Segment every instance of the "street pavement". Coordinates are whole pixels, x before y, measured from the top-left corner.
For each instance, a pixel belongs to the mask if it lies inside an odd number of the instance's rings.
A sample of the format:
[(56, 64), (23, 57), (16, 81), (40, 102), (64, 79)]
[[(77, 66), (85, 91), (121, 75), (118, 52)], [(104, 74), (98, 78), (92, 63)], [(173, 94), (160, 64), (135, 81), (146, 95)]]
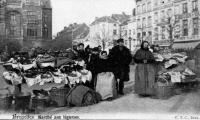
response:
[[(111, 101), (104, 101), (99, 103), (95, 105), (84, 107), (79, 107), (67, 108), (69, 107), (54, 108), (46, 109), (46, 111), (42, 114), (70, 114), (68, 113), (77, 114), (84, 114), (101, 113), (99, 114), (106, 113), (104, 114), (113, 113), (129, 113), (133, 114), (142, 113), (150, 113), (163, 114), (161, 113), (168, 114), (179, 114), (177, 113), (184, 114), (199, 114), (200, 112), (200, 91), (199, 89), (186, 93), (184, 93), (180, 95), (176, 95), (166, 100), (154, 99), (147, 97), (140, 97), (136, 94), (134, 92), (134, 76), (135, 66), (132, 65), (131, 68), (130, 77), (130, 81), (126, 83), (125, 84), (125, 94), (124, 96), (120, 96), (116, 99)], [(0, 88), (7, 86), (2, 77), (3, 68), (1, 66), (0, 69), (0, 77), (1, 81)]]
[(105, 101), (101, 102), (98, 104), (90, 106), (84, 107), (64, 108), (57, 108), (46, 112), (44, 113), (51, 114), (70, 114), (68, 113), (75, 114), (89, 114), (98, 113), (102, 114), (115, 113), (127, 113), (136, 114), (140, 113), (157, 114), (199, 114), (200, 112), (200, 90), (196, 90), (186, 93), (184, 93), (180, 95), (176, 95), (166, 100), (157, 99), (153, 99), (148, 97), (140, 97), (136, 94), (134, 92), (134, 76), (135, 66), (131, 66), (130, 78), (129, 82), (125, 83), (125, 95), (118, 98), (112, 101)]

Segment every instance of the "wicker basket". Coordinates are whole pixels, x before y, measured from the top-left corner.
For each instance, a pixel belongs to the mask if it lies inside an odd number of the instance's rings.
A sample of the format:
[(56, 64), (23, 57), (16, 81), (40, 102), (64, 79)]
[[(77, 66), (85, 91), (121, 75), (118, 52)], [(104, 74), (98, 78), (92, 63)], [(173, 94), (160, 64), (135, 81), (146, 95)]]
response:
[(50, 98), (54, 103), (55, 101), (56, 106), (61, 107), (66, 105), (66, 96), (70, 90), (70, 87), (58, 88), (54, 87), (49, 91), (50, 93)]
[(172, 84), (168, 82), (167, 81), (165, 85), (160, 85), (157, 83), (156, 82), (155, 89), (155, 94), (158, 99), (167, 99), (171, 97), (172, 95), (173, 97), (173, 84)]
[(40, 111), (44, 111), (46, 107), (46, 103), (47, 99), (43, 98), (34, 97), (32, 98), (31, 99), (31, 109), (32, 109), (36, 112), (34, 113), (39, 113)]
[(7, 90), (8, 90), (8, 94), (2, 95), (1, 94), (0, 101), (0, 109), (6, 110), (10, 108), (12, 105), (13, 97), (10, 93), (9, 89), (4, 89)]
[(29, 93), (20, 93), (16, 95), (15, 98), (15, 110), (22, 110), (20, 109), (25, 110), (29, 108), (29, 107), (31, 96), (31, 94)]

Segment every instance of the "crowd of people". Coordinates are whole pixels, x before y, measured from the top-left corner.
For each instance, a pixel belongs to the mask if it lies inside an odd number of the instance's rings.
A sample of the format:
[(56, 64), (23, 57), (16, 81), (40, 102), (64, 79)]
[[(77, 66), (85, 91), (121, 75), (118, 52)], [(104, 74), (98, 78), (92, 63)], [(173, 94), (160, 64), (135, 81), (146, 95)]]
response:
[(85, 49), (84, 49), (84, 45), (85, 44), (81, 43), (76, 47), (73, 47), (74, 57), (76, 57), (82, 59), (86, 62), (87, 68), (89, 70), (92, 72), (93, 78), (91, 82), (90, 87), (93, 89), (95, 89), (97, 76), (99, 73), (106, 72), (113, 72), (115, 76), (116, 80), (118, 80), (117, 89), (118, 94), (124, 94), (123, 90), (124, 88), (124, 83), (125, 81), (129, 81), (129, 74), (130, 70), (129, 65), (130, 64), (132, 60), (132, 56), (130, 51), (129, 50), (129, 49), (124, 46), (124, 41), (123, 39), (120, 39), (117, 41), (117, 45), (112, 48), (109, 52), (109, 54), (108, 55), (107, 51), (103, 51), (101, 46), (91, 48), (88, 46), (85, 47)]
[(132, 61), (137, 64), (135, 72), (130, 74), (135, 74), (135, 87), (134, 85), (135, 93), (141, 96), (149, 96), (153, 97), (155, 95), (154, 92), (154, 86), (157, 72), (159, 71), (159, 63), (155, 61), (155, 59), (153, 53), (159, 52), (159, 47), (158, 45), (152, 46), (150, 48), (150, 44), (146, 41), (143, 41), (140, 49), (136, 51), (135, 55), (132, 55), (129, 49), (125, 46), (124, 45), (124, 40), (120, 38), (117, 42), (117, 45), (112, 48), (109, 52), (109, 55), (106, 51), (102, 51), (102, 50), (101, 46), (97, 47), (96, 47), (92, 49), (88, 46), (84, 49), (84, 44), (82, 44), (82, 43), (78, 45), (78, 49), (75, 48), (74, 50), (78, 57), (83, 59), (86, 61), (87, 65), (87, 69), (91, 71), (93, 75), (94, 76), (91, 84), (91, 88), (95, 89), (96, 81), (96, 77), (99, 73), (106, 72), (113, 72), (115, 76), (117, 83), (117, 93), (123, 95), (124, 93), (123, 88), (124, 90), (124, 82), (130, 81), (129, 80), (130, 67), (129, 66)]
[(132, 55), (130, 50), (124, 45), (124, 41), (123, 39), (119, 39), (118, 41), (117, 39), (117, 44), (113, 48), (109, 50), (109, 54), (107, 51), (102, 50), (101, 46), (90, 48), (90, 45), (86, 46), (85, 47), (83, 43), (78, 44), (78, 45), (64, 51), (55, 51), (49, 50), (35, 49), (31, 49), (28, 54), (29, 54), (29, 57), (33, 57), (38, 55), (40, 52), (44, 52), (45, 54), (49, 54), (55, 57), (67, 57), (73, 60), (76, 59), (81, 59), (85, 61), (86, 65), (86, 69), (92, 72), (92, 80), (90, 84), (89, 83), (89, 87), (95, 90), (97, 80), (97, 76), (99, 73), (106, 72), (112, 72), (114, 75), (117, 82), (117, 93), (123, 95), (124, 93), (124, 82), (130, 81), (129, 80), (130, 66), (129, 66), (132, 61), (137, 64), (137, 66), (135, 72), (130, 74), (135, 74), (135, 84), (134, 88), (136, 93), (141, 96), (153, 96), (156, 72), (157, 72), (159, 68), (158, 63), (156, 63), (153, 53), (159, 51), (159, 46), (153, 46), (151, 50), (148, 41), (143, 41), (140, 49), (136, 51), (135, 55)]

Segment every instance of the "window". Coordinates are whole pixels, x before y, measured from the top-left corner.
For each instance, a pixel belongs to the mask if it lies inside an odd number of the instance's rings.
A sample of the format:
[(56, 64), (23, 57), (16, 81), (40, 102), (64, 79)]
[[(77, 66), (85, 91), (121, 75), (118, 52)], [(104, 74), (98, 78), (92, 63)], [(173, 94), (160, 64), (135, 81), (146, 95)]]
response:
[(117, 30), (113, 30), (113, 35), (117, 35)]
[(27, 31), (27, 36), (33, 37), (37, 36), (37, 29), (33, 28), (28, 28)]
[(143, 13), (146, 12), (146, 6), (147, 5), (143, 4), (142, 9)]
[(137, 9), (137, 14), (141, 13), (140, 12), (140, 6), (138, 4)]
[(183, 3), (183, 13), (187, 13), (188, 12), (187, 7), (187, 3)]
[(152, 32), (150, 31), (148, 31), (148, 35), (151, 36), (152, 34)]
[(195, 0), (193, 1), (192, 2), (192, 7), (193, 11), (198, 11), (198, 3), (197, 2), (199, 1)]
[(159, 22), (158, 21), (158, 13), (156, 11), (155, 16), (155, 23)]
[(188, 36), (188, 20), (183, 20), (183, 36)]
[(175, 5), (175, 12), (174, 10), (175, 14), (176, 15), (180, 14), (180, 9), (178, 4), (176, 7)]
[(152, 19), (150, 15), (148, 18), (148, 26), (152, 26)]
[(137, 33), (137, 38), (140, 38), (141, 37), (141, 33)]
[(143, 18), (142, 25), (144, 27), (146, 27), (146, 18)]
[(113, 25), (116, 26), (116, 24)]
[(127, 30), (125, 30), (124, 33), (125, 36), (127, 36)]
[(43, 36), (44, 38), (48, 38), (48, 28), (43, 28)]
[(151, 2), (148, 2), (147, 7), (147, 11), (151, 11)]
[[(0, 22), (1, 24), (4, 20), (4, 15), (3, 11), (0, 10)], [(1, 8), (0, 7), (0, 9), (1, 9)]]
[(198, 23), (198, 18), (193, 18), (193, 35), (198, 35), (199, 30), (198, 29), (199, 24)]
[(155, 34), (154, 33), (155, 37), (155, 40), (158, 40), (158, 30), (157, 26), (154, 30)]
[(166, 27), (162, 26), (162, 39), (165, 39), (165, 28)]
[(16, 22), (16, 18), (15, 14), (11, 14), (10, 18), (11, 22)]
[(129, 30), (129, 37), (131, 34), (131, 30)]
[(47, 22), (48, 18), (47, 14), (46, 16), (45, 14), (43, 17), (43, 22)]
[(140, 18), (139, 20), (138, 18), (137, 23), (138, 28), (141, 28)]
[(14, 36), (15, 34), (15, 28), (16, 27), (12, 26), (10, 28), (10, 35)]
[(172, 16), (172, 9), (168, 9), (167, 12), (167, 16), (170, 17)]
[(146, 32), (142, 32), (142, 36), (145, 37), (146, 36)]
[(162, 22), (165, 21), (165, 13), (164, 9), (161, 13), (161, 20)]

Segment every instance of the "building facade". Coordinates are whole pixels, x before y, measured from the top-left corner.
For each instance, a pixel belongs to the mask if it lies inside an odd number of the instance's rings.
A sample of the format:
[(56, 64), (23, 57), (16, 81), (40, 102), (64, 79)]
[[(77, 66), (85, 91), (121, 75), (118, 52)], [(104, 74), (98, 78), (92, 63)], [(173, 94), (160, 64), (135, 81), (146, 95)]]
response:
[(43, 41), (47, 40), (51, 40), (52, 34), (52, 10), (50, 0), (1, 0), (0, 15), (0, 25), (1, 31), (4, 31), (0, 33), (2, 40), (13, 41), (18, 41), (24, 47), (40, 47)]
[(137, 25), (135, 13), (129, 20), (122, 24), (121, 25), (121, 36), (125, 41), (125, 46), (131, 50), (131, 51), (135, 51), (135, 50), (138, 46), (140, 43), (140, 41), (138, 41), (137, 36), (137, 31), (136, 33), (137, 29)]
[[(171, 39), (170, 34), (174, 40), (174, 47), (180, 47), (184, 46), (178, 44), (182, 44), (190, 46), (197, 43), (197, 41), (200, 41), (199, 20), (199, 13), (200, 1), (198, 0), (136, 0), (136, 8), (137, 30), (137, 38), (142, 41), (146, 40), (153, 44), (158, 44), (161, 46), (169, 46), (169, 43)], [(192, 42), (196, 42), (196, 43), (191, 44)], [(186, 42), (188, 43), (187, 45), (186, 44)]]
[(113, 47), (114, 41), (120, 38), (120, 23), (112, 18), (113, 17), (107, 16), (103, 16), (105, 17), (97, 18), (96, 19), (90, 26), (89, 40), (93, 42), (94, 45), (92, 46), (96, 46), (100, 45), (104, 47), (103, 48), (107, 50), (108, 49), (112, 47)]
[(132, 15), (126, 15), (125, 13), (119, 14), (113, 14), (110, 16), (105, 16), (100, 18), (96, 18), (96, 19), (90, 26), (90, 35), (89, 40), (94, 42), (90, 42), (94, 44), (93, 46), (103, 45), (104, 44), (103, 41), (105, 41), (105, 45), (106, 49), (108, 49), (112, 48), (115, 44), (117, 39), (122, 38), (124, 39), (125, 45), (128, 48), (132, 51), (135, 51), (135, 48), (138, 46), (139, 42), (137, 38), (137, 23), (135, 13), (135, 8)]

